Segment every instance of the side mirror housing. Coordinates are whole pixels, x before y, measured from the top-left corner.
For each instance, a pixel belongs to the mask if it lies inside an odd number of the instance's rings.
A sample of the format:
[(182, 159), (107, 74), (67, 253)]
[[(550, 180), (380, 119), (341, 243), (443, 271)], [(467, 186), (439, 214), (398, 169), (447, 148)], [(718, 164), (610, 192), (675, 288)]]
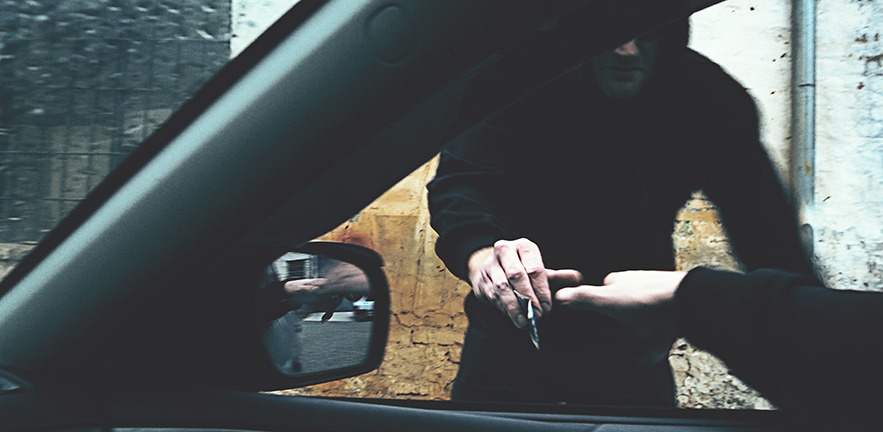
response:
[[(217, 251), (205, 251), (153, 279), (131, 281), (146, 285), (142, 295), (126, 299), (113, 314), (115, 326), (96, 325), (97, 331), (82, 346), (74, 344), (61, 358), (70, 360), (45, 373), (64, 375), (61, 366), (77, 366), (76, 380), (107, 388), (207, 388), (221, 390), (267, 391), (288, 389), (355, 376), (377, 369), (382, 361), (389, 330), (389, 289), (381, 257), (371, 249), (351, 244), (318, 241), (297, 245), (242, 244)], [(312, 273), (297, 273), (300, 265), (311, 266)]]
[(258, 289), (257, 326), (272, 379), (273, 389), (292, 388), (354, 376), (376, 369), (382, 361), (389, 330), (389, 291), (381, 257), (371, 249), (351, 244), (316, 241), (285, 251), (266, 264)]

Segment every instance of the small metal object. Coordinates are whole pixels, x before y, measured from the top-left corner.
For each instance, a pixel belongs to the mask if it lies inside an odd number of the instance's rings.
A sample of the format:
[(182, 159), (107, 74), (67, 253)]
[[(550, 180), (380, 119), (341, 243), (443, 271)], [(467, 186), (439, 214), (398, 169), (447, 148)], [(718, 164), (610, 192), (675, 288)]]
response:
[(532, 303), (528, 297), (513, 289), (513, 291), (520, 304), (521, 308), (525, 313), (529, 323), (529, 334), (531, 341), (537, 350), (539, 351), (540, 348), (539, 343), (539, 337), (536, 317)]

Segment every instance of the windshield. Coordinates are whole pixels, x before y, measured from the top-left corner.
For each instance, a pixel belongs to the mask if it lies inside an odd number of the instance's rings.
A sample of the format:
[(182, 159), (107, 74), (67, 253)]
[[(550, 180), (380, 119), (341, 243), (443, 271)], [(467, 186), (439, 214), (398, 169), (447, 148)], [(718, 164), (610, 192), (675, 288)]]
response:
[[(60, 1), (7, 2), (0, 23), (0, 75), (3, 79), (0, 103), (0, 156), (2, 163), (0, 182), (0, 242), (9, 246), (5, 254), (14, 263), (48, 232), (114, 168), (227, 63), (297, 1), (253, 2), (221, 0), (174, 2), (155, 1), (123, 2), (110, 0), (92, 2)], [(9, 272), (5, 265), (0, 274)]]
[[(84, 1), (34, 0), (23, 2), (4, 1), (0, 22), (0, 277), (5, 276), (96, 186), (212, 78), (289, 9), (298, 7), (298, 0)], [(756, 134), (774, 175), (782, 180), (789, 200), (798, 195), (793, 158), (805, 157), (815, 161), (811, 211), (799, 215), (812, 235), (803, 237), (822, 280), (837, 287), (871, 289), (883, 279), (883, 201), (878, 190), (883, 178), (879, 115), (881, 75), (879, 24), (883, 21), (881, 6), (820, 4), (817, 72), (822, 78), (811, 100), (795, 90), (816, 86), (794, 72), (796, 46), (791, 3), (781, 0), (759, 6), (754, 1), (728, 0), (690, 16), (683, 44), (722, 69), (733, 81), (757, 105)], [(436, 242), (446, 229), (432, 223), (426, 188), (437, 176), (441, 157), (435, 157), (322, 239), (360, 244), (382, 253), (392, 289), (394, 318), (384, 363), (380, 370), (356, 378), (282, 392), (286, 394), (449, 401), (460, 365), (469, 318), (463, 306), (472, 289)], [(737, 251), (714, 198), (684, 176), (677, 185), (686, 192), (661, 220), (674, 248), (665, 252), (679, 270), (705, 266), (741, 271), (754, 266), (756, 254)], [(729, 372), (725, 364), (682, 339), (663, 347), (666, 372), (671, 371), (674, 406), (686, 408), (775, 409), (764, 397)], [(622, 199), (609, 178), (596, 178), (601, 187), (583, 205), (614, 215), (590, 225), (575, 213), (558, 229), (607, 235), (624, 246), (610, 254), (631, 253), (649, 228), (637, 223), (612, 237), (602, 223), (621, 223), (615, 205), (637, 214), (665, 193), (650, 187)], [(619, 45), (619, 56), (645, 55), (632, 63), (593, 63), (598, 70), (613, 71), (602, 88), (607, 96), (628, 95), (652, 84), (652, 69), (663, 70), (665, 53), (648, 38)], [(624, 180), (663, 173), (653, 161), (680, 172), (715, 173), (731, 155), (723, 153), (718, 165), (691, 165), (702, 147), (667, 153), (665, 145), (677, 139), (668, 134), (651, 148), (617, 148), (597, 156), (636, 161), (641, 151), (646, 165), (628, 164)], [(795, 103), (821, 105), (812, 154), (799, 153), (793, 142), (808, 138), (795, 125)], [(562, 123), (575, 108), (555, 118), (553, 133), (529, 131), (552, 150), (555, 141), (568, 142), (573, 125)], [(655, 117), (631, 119), (630, 114), (615, 118), (623, 136), (666, 126)], [(545, 206), (567, 197), (564, 186), (553, 192), (537, 187)], [(576, 157), (560, 166), (590, 174), (594, 165)], [(742, 131), (726, 129), (729, 123), (715, 123), (714, 138), (725, 141)], [(659, 113), (679, 104), (670, 97), (669, 104), (651, 105)], [(530, 153), (518, 157), (549, 161), (547, 156)], [(609, 351), (594, 351), (591, 356), (605, 356)], [(499, 121), (525, 118), (501, 116)]]

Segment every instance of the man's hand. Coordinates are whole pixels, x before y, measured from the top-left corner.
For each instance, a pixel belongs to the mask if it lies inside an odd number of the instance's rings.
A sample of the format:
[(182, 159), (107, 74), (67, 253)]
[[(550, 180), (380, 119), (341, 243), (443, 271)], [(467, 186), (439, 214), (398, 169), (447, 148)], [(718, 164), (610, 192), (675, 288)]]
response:
[(494, 305), (510, 318), (516, 327), (523, 328), (529, 324), (513, 290), (529, 298), (533, 305), (538, 318), (552, 309), (551, 286), (576, 285), (582, 277), (578, 272), (566, 270), (546, 270), (538, 245), (527, 239), (522, 238), (515, 240), (498, 240), (494, 246), (474, 252), (469, 261), (469, 275), (474, 294), (478, 298)]
[(317, 294), (322, 287), (327, 283), (327, 279), (323, 278), (312, 278), (308, 279), (290, 280), (284, 283), (284, 290), (289, 294), (295, 295), (304, 294)]
[(675, 323), (674, 308), (674, 294), (687, 272), (661, 271), (627, 271), (610, 273), (605, 277), (603, 286), (594, 286), (586, 285), (561, 289), (556, 294), (556, 298), (563, 306), (575, 309), (591, 310), (603, 313), (623, 322), (641, 326), (671, 326)]

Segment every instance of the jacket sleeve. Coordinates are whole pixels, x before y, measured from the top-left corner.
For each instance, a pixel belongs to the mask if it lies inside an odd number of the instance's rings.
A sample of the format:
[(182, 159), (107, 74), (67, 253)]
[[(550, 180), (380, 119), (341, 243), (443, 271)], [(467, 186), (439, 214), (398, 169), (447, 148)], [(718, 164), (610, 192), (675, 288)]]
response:
[(511, 225), (507, 220), (508, 207), (513, 201), (513, 177), (509, 171), (512, 167), (511, 154), (506, 147), (512, 143), (509, 133), (500, 127), (488, 124), (477, 126), (446, 146), (441, 152), (435, 177), (427, 184), (431, 226), (437, 233), (436, 253), (454, 275), (464, 280), (468, 280), (466, 261), (475, 250), (492, 245), (497, 240), (511, 237)]
[(798, 220), (787, 196), (785, 188), (759, 137), (758, 115), (754, 101), (744, 89), (730, 79), (709, 85), (718, 96), (715, 104), (707, 111), (714, 114), (713, 127), (709, 132), (714, 162), (704, 167), (703, 191), (717, 206), (727, 234), (737, 256), (747, 269), (773, 268), (816, 276), (810, 256), (801, 244)]
[(522, 135), (517, 132), (520, 122), (530, 118), (536, 108), (527, 103), (518, 103), (499, 114), (487, 116), (512, 103), (513, 95), (527, 94), (536, 84), (552, 78), (581, 51), (555, 31), (536, 33), (529, 38), (518, 41), (491, 65), (474, 77), (460, 107), (458, 124), (472, 125), (476, 120), (482, 120), (446, 145), (440, 154), (436, 176), (427, 184), (431, 226), (439, 236), (435, 248), (437, 254), (454, 275), (464, 280), (468, 279), (466, 264), (472, 253), (501, 239), (514, 239), (512, 206), (516, 201), (517, 176), (513, 176), (519, 157), (515, 150)]
[(879, 335), (883, 327), (883, 293), (833, 289), (822, 286), (813, 279), (798, 274), (766, 269), (745, 274), (698, 268), (689, 272), (679, 287), (675, 297), (680, 330), (691, 343), (716, 355), (739, 377), (781, 408), (822, 420), (858, 420), (876, 410), (881, 399), (878, 393), (883, 386), (883, 340)]

